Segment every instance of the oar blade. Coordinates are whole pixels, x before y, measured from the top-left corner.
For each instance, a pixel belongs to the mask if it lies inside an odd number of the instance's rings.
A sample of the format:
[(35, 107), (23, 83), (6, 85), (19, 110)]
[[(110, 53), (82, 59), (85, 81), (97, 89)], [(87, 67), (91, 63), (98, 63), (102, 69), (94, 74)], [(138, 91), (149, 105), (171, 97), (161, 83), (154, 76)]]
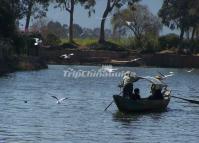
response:
[(199, 101), (195, 100), (192, 100), (180, 97), (174, 96), (172, 96), (172, 97), (186, 101), (187, 101), (194, 104), (199, 104)]

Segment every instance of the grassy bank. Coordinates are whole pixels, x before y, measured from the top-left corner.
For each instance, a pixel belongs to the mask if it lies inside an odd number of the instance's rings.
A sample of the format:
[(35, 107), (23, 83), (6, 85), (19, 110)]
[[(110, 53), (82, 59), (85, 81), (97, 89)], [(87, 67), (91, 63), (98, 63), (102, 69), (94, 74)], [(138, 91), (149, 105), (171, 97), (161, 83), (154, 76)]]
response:
[(59, 46), (63, 46), (65, 48), (71, 48), (84, 49), (97, 50), (101, 50), (118, 51), (129, 51), (134, 50), (134, 47), (131, 47), (132, 41), (131, 39), (108, 39), (105, 43), (101, 44), (98, 43), (98, 39), (84, 38), (86, 39), (74, 39), (74, 43), (69, 43), (68, 39), (61, 39), (61, 44), (60, 42)]

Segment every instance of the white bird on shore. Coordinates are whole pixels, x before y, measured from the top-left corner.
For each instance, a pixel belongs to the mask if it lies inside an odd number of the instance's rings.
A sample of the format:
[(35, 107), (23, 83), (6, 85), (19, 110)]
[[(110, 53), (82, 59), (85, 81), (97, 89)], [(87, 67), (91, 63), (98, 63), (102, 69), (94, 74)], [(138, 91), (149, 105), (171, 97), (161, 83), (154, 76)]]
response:
[(71, 53), (70, 54), (66, 55), (68, 54), (64, 54), (59, 57), (61, 57), (65, 59), (70, 59), (72, 55), (73, 56), (75, 54)]
[(55, 103), (60, 104), (62, 104), (60, 103), (64, 100), (69, 98), (63, 98), (59, 99), (55, 96), (50, 96), (56, 99), (58, 101)]
[(43, 41), (38, 38), (33, 38), (35, 41), (34, 45), (36, 46), (40, 44), (41, 43), (43, 43), (41, 42)]
[(143, 58), (137, 58), (130, 61), (133, 62), (134, 62), (139, 60)]
[(185, 70), (189, 73), (191, 72), (195, 69), (193, 67), (192, 69), (188, 70)]

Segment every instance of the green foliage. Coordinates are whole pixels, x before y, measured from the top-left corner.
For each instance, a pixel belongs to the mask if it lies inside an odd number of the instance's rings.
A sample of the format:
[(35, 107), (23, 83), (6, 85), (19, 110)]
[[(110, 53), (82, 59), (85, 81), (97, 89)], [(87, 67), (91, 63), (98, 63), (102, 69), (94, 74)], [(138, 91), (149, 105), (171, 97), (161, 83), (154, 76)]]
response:
[(119, 31), (123, 30), (125, 35), (131, 37), (130, 32), (132, 32), (134, 38), (131, 38), (131, 45), (133, 49), (147, 50), (150, 49), (149, 51), (155, 51), (158, 42), (157, 38), (162, 27), (162, 26), (158, 18), (151, 13), (146, 6), (140, 5), (138, 4), (134, 6), (136, 9), (132, 11), (131, 7), (126, 8), (128, 9), (123, 9), (122, 11), (116, 12), (112, 20), (113, 28), (114, 26), (114, 31), (118, 31), (116, 30), (119, 29), (118, 32)]
[(34, 45), (35, 41), (34, 38), (38, 38), (42, 39), (41, 35), (37, 33), (20, 33), (16, 35), (15, 35), (13, 39), (15, 47), (14, 52), (15, 54), (20, 55), (33, 55), (31, 56), (37, 55), (36, 52), (37, 54), (36, 47)]
[(21, 0), (20, 3), (22, 7), (21, 9), (23, 13), (23, 16), (26, 18), (25, 29), (26, 30), (28, 31), (29, 27), (29, 24), (32, 16), (35, 18), (33, 19), (44, 17), (46, 16), (46, 13), (48, 9), (49, 3), (49, 1), (52, 1), (50, 0)]
[(107, 41), (103, 43), (97, 43), (99, 42), (95, 43), (94, 43), (89, 46), (91, 48), (89, 49), (98, 50), (103, 50), (118, 51), (122, 51), (127, 50), (121, 47), (115, 43), (113, 42)]
[(114, 43), (117, 45), (119, 46), (117, 47), (119, 47), (130, 50), (135, 50), (136, 49), (135, 42), (134, 38), (130, 37), (128, 38), (120, 38), (112, 39), (108, 39), (109, 42)]
[(90, 12), (95, 4), (95, 0), (56, 0), (57, 6), (54, 7), (59, 7), (67, 11), (70, 15), (69, 34), (69, 39), (70, 43), (73, 43), (73, 22), (74, 8), (76, 4), (80, 2), (82, 4), (80, 5), (85, 5), (85, 8), (90, 10), (88, 11)]
[[(164, 0), (163, 3), (162, 7), (159, 12), (159, 17), (161, 17), (162, 21), (162, 23), (168, 27), (173, 30), (176, 29), (180, 29), (181, 31), (180, 38), (182, 41), (185, 32), (189, 32), (190, 29), (195, 29), (198, 26), (199, 22), (199, 1), (197, 0)], [(194, 30), (193, 31), (193, 36), (194, 34)]]
[(151, 13), (146, 6), (137, 4), (138, 5), (135, 5), (136, 10), (132, 11), (130, 7), (126, 8), (128, 9), (122, 9), (124, 10), (115, 13), (113, 18), (112, 20), (112, 24), (114, 28), (115, 29), (123, 27), (126, 32), (124, 33), (129, 33), (126, 31), (131, 31), (137, 39), (139, 39), (149, 33), (153, 33), (157, 35), (158, 35), (160, 30), (161, 30), (162, 26), (158, 18)]
[(87, 38), (85, 39), (76, 39), (74, 40), (76, 44), (77, 43), (78, 45), (85, 46), (89, 46), (97, 42), (97, 39), (91, 39)]
[(64, 25), (62, 26), (59, 22), (55, 22), (51, 21), (47, 24), (47, 27), (46, 25), (47, 33), (52, 33), (56, 35), (57, 37), (62, 38), (67, 37), (68, 29), (68, 25)]
[(113, 9), (117, 7), (119, 9), (126, 4), (127, 4), (132, 8), (134, 5), (134, 3), (139, 1), (141, 0), (107, 0), (107, 4), (105, 10), (104, 10), (101, 22), (100, 32), (99, 43), (104, 44), (102, 43), (106, 43), (105, 38), (105, 22), (107, 17), (109, 13), (111, 13)]
[(50, 45), (55, 46), (59, 45), (61, 42), (61, 41), (55, 34), (51, 33), (49, 33), (46, 38), (46, 43)]
[(157, 36), (152, 34), (149, 34), (145, 36), (145, 42), (143, 42), (143, 48), (141, 50), (142, 53), (154, 53), (160, 50), (159, 45), (158, 37)]
[(1, 0), (0, 11), (0, 36), (5, 37), (12, 37), (12, 36), (15, 31), (15, 22), (16, 18), (13, 12), (13, 10), (9, 0)]
[(179, 36), (175, 34), (170, 34), (166, 35), (159, 37), (159, 43), (161, 48), (164, 49), (175, 47), (179, 47), (178, 46), (180, 42)]

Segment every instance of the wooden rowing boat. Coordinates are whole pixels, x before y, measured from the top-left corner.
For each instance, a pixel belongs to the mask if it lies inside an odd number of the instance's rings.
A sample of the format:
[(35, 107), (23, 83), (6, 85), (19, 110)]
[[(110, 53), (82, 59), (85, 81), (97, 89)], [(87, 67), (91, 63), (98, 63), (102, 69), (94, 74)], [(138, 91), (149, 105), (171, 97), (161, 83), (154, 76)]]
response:
[(142, 64), (140, 62), (134, 61), (129, 61), (125, 60), (123, 61), (115, 60), (111, 60), (111, 62), (110, 63), (114, 66), (139, 66)]
[(164, 97), (164, 99), (160, 100), (150, 100), (146, 98), (144, 98), (140, 100), (134, 100), (125, 98), (122, 96), (117, 95), (113, 95), (113, 98), (115, 103), (120, 111), (125, 112), (149, 112), (158, 111), (162, 111), (166, 109), (168, 104), (169, 104), (171, 95), (169, 94), (172, 92), (168, 91), (165, 91), (163, 95)]

